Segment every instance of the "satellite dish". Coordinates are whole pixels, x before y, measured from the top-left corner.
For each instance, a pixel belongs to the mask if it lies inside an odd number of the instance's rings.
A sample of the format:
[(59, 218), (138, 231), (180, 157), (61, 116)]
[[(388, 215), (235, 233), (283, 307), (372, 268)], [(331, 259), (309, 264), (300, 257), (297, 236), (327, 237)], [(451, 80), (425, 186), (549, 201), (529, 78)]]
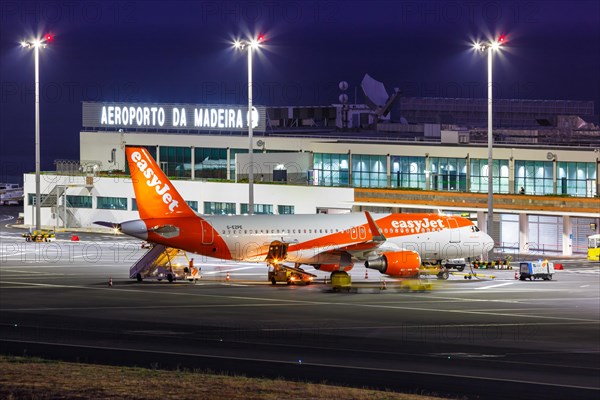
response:
[(339, 89), (343, 91), (344, 91), (348, 89), (348, 83), (346, 81), (343, 81), (339, 82)]
[(339, 99), (339, 100), (342, 104), (346, 104), (348, 102), (348, 98), (347, 94), (344, 93), (340, 94)]
[(554, 154), (552, 152), (548, 152), (547, 155), (547, 159), (549, 160), (553, 160), (554, 158)]

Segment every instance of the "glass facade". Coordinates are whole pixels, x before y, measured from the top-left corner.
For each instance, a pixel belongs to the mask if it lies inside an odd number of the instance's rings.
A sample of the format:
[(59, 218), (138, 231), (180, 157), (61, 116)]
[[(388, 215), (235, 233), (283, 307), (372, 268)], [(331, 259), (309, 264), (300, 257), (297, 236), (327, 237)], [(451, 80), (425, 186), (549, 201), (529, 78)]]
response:
[(355, 187), (387, 187), (387, 161), (385, 155), (368, 155), (352, 154), (352, 185)]
[(348, 154), (326, 153), (315, 153), (313, 159), (313, 184), (321, 186), (349, 186), (349, 167)]
[(164, 173), (169, 177), (191, 177), (191, 148), (187, 147), (180, 147), (160, 146), (160, 166)]
[(221, 215), (236, 214), (236, 203), (216, 202), (204, 202), (204, 214), (217, 215)]
[(278, 214), (294, 214), (294, 206), (292, 205), (278, 205)]
[(97, 196), (97, 209), (104, 209), (123, 210), (127, 210), (127, 198), (113, 197), (105, 197)]
[(200, 179), (227, 179), (227, 149), (221, 148), (194, 148), (194, 157), (195, 163), (194, 167), (195, 171), (195, 178)]
[[(471, 159), (471, 177), (470, 192), (488, 192), (488, 159)], [(509, 193), (509, 171), (508, 160), (493, 160), (493, 168), (492, 172), (493, 182), (493, 193)]]
[(524, 188), (525, 194), (538, 195), (553, 194), (553, 161), (531, 161), (515, 160), (515, 193), (520, 193), (521, 188)]
[(432, 157), (430, 160), (430, 187), (432, 190), (453, 191), (467, 191), (467, 160), (464, 158), (442, 158)]
[(92, 196), (90, 196), (66, 195), (68, 204), (69, 207), (78, 208), (92, 208)]
[[(267, 204), (254, 204), (254, 214), (273, 214), (273, 205)], [(241, 214), (248, 214), (249, 205), (246, 203), (241, 203), (240, 205), (241, 210)]]
[(597, 195), (596, 190), (596, 184), (597, 176), (595, 163), (571, 162), (559, 162), (557, 164), (557, 194), (568, 194), (574, 196), (579, 196), (592, 197)]
[(415, 157), (391, 156), (391, 187), (406, 188), (415, 188), (426, 189), (426, 176), (425, 172), (426, 168), (425, 157)]
[[(400, 156), (390, 156), (389, 171), (387, 155), (374, 155), (339, 153), (314, 153), (312, 170), (308, 171), (310, 183), (320, 186), (391, 188), (414, 188), (444, 191), (473, 192), (487, 193), (488, 189), (488, 172), (487, 159), (432, 157), (426, 161), (426, 157)], [(556, 170), (553, 161), (514, 160), (514, 187), (509, 188), (509, 160), (495, 159), (493, 163), (493, 193), (519, 193), (522, 187), (526, 194), (537, 195), (553, 194), (556, 186), (556, 194), (586, 197), (597, 196), (597, 171), (595, 163), (573, 162), (556, 162)], [(227, 179), (228, 167), (231, 178), (236, 174), (235, 155), (241, 153), (248, 153), (246, 149), (208, 148), (198, 147), (194, 149), (194, 174), (197, 179)], [(168, 177), (191, 178), (192, 147), (159, 146), (143, 146), (156, 160), (158, 147), (161, 167)], [(77, 207), (90, 208), (86, 200), (81, 200)], [(231, 162), (227, 163), (227, 152)], [(30, 195), (27, 202), (32, 203)]]
[[(28, 205), (35, 205), (36, 194), (34, 193), (28, 193)], [(41, 205), (48, 196), (48, 194), (46, 194), (40, 193), (40, 203)]]

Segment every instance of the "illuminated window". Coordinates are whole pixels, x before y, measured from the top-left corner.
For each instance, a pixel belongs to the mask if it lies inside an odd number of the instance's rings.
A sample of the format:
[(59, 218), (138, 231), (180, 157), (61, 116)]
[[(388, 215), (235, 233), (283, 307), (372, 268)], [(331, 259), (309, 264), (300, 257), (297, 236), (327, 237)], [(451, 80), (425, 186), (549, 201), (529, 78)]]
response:
[(521, 187), (525, 189), (525, 194), (538, 194), (536, 195), (551, 194), (554, 192), (553, 185), (553, 161), (531, 161), (515, 160), (515, 185), (514, 187), (515, 193), (519, 193)]
[(425, 157), (415, 157), (393, 156), (391, 158), (391, 187), (411, 188), (415, 188), (426, 189), (425, 161)]
[(467, 191), (467, 167), (465, 158), (446, 158), (430, 157), (430, 186), (432, 190), (453, 191)]
[(324, 153), (315, 153), (313, 160), (313, 184), (321, 186), (349, 186), (348, 171), (349, 167), (348, 158), (348, 154)]
[(357, 154), (352, 156), (352, 183), (354, 187), (387, 187), (387, 163), (386, 156), (381, 155), (361, 155)]
[[(488, 167), (487, 159), (471, 159), (471, 192), (488, 192)], [(509, 193), (509, 186), (508, 182), (509, 178), (508, 165), (508, 160), (493, 160), (493, 168), (492, 172), (493, 184), (493, 189), (494, 193)]]
[(597, 176), (595, 163), (571, 162), (557, 162), (557, 194), (568, 194), (574, 196), (578, 196), (593, 197), (597, 195), (596, 190), (596, 182), (598, 178)]

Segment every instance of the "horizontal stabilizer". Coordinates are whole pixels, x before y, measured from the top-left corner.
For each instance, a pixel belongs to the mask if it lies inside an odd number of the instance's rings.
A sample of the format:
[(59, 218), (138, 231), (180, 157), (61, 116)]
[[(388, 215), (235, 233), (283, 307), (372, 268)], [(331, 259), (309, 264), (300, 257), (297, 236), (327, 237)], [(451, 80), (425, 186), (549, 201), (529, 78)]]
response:
[(107, 221), (94, 221), (93, 224), (94, 224), (107, 227), (109, 228), (121, 230), (121, 224)]

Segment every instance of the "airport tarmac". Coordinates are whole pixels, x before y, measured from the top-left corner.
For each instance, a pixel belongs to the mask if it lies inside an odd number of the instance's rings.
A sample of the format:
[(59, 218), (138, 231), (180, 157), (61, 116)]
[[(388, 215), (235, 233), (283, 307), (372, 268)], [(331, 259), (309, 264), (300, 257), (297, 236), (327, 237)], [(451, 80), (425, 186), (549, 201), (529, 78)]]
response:
[(69, 234), (59, 234), (53, 243), (27, 243), (20, 237), (21, 231), (4, 227), (0, 232), (0, 346), (3, 353), (35, 355), (88, 362), (168, 368), (197, 368), (256, 376), (277, 377), (473, 398), (598, 398), (600, 394), (600, 265), (582, 260), (562, 260), (566, 270), (558, 271), (552, 281), (515, 281), (514, 270), (487, 270), (477, 272), (494, 276), (468, 280), (457, 274), (425, 293), (399, 292), (393, 280), (386, 280), (387, 290), (380, 290), (382, 276), (370, 269), (366, 280), (364, 266), (358, 264), (351, 273), (359, 289), (349, 293), (332, 293), (330, 286), (322, 283), (328, 274), (317, 271), (316, 283), (306, 286), (269, 285), (264, 265), (225, 262), (195, 256), (196, 265), (202, 265), (202, 278), (198, 283), (146, 281), (139, 283), (129, 278), (129, 266), (144, 254), (138, 242), (120, 235), (79, 233), (79, 242), (71, 242)]

